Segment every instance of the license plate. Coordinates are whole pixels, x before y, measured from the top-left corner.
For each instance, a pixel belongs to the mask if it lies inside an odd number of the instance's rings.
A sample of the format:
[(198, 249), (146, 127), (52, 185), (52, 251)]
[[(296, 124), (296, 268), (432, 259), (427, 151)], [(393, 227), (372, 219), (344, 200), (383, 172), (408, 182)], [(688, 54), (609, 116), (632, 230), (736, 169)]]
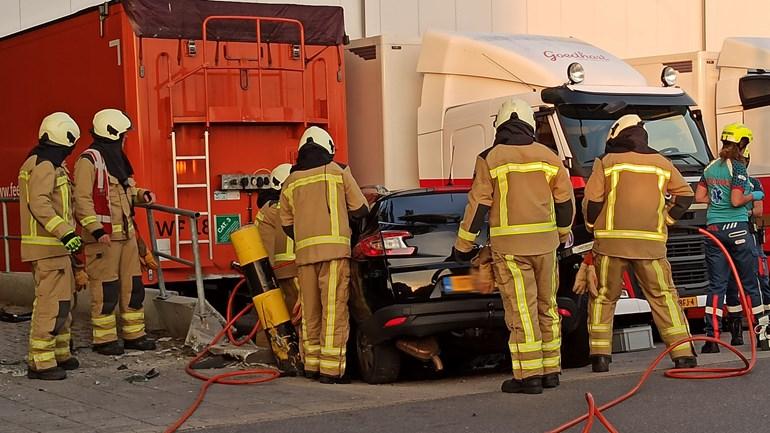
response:
[(466, 293), (475, 291), (472, 280), (471, 276), (467, 275), (461, 276), (447, 276), (443, 277), (443, 292), (447, 294), (458, 293)]
[(697, 307), (697, 297), (686, 297), (684, 298), (679, 298), (678, 302), (679, 302), (680, 307), (685, 308), (690, 308)]

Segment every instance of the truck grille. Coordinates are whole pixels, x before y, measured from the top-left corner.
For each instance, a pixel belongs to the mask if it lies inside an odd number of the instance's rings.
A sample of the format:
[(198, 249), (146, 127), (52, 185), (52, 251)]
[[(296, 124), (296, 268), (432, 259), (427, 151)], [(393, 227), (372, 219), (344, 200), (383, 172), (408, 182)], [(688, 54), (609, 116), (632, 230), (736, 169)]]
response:
[(696, 295), (704, 293), (709, 281), (708, 271), (705, 260), (705, 246), (703, 236), (698, 234), (674, 234), (669, 236), (667, 244), (668, 252), (668, 258), (671, 264), (674, 283), (681, 295)]

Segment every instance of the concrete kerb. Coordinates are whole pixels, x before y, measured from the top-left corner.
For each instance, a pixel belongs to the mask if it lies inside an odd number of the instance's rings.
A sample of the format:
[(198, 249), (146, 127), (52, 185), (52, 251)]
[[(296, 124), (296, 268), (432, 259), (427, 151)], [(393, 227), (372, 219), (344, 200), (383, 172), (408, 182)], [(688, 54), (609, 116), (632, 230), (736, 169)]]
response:
[[(176, 292), (167, 292), (169, 296), (167, 299), (159, 299), (160, 291), (152, 288), (145, 288), (145, 320), (147, 329), (151, 331), (165, 331), (174, 338), (186, 338), (197, 304), (197, 298), (181, 296)], [(31, 309), (34, 298), (34, 282), (31, 273), (18, 272), (0, 273), (0, 305), (12, 305)], [(77, 300), (73, 314), (79, 318), (87, 318), (90, 314), (91, 291), (87, 289), (77, 293)]]

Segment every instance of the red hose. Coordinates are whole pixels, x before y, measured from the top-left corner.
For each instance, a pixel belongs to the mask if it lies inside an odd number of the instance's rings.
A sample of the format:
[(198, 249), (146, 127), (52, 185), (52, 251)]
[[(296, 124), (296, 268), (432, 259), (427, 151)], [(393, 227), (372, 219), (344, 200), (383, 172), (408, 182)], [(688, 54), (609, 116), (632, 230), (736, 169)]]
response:
[[(233, 344), (240, 346), (253, 337), (260, 328), (259, 320), (247, 338), (237, 342), (232, 336), (231, 328), (235, 322), (254, 307), (251, 303), (231, 318), (231, 312), (232, 302), (239, 287), (243, 284), (245, 280), (241, 280), (230, 295), (226, 314), (227, 322), (223, 329), (214, 337), (207, 347), (195, 356), (185, 367), (185, 371), (191, 376), (204, 382), (195, 400), (175, 422), (166, 429), (164, 433), (172, 433), (177, 431), (194, 413), (203, 401), (206, 393), (210, 386), (216, 383), (231, 385), (243, 385), (267, 382), (280, 377), (280, 371), (273, 369), (253, 369), (236, 371), (219, 374), (210, 377), (199, 373), (192, 368), (196, 363), (208, 354), (211, 347), (216, 345), (226, 334)], [(231, 379), (239, 376), (258, 376), (248, 379)]]
[[(751, 347), (751, 358), (748, 359), (734, 347), (715, 338), (703, 336), (685, 338), (673, 344), (658, 356), (643, 373), (639, 381), (631, 390), (617, 398), (608, 402), (601, 406), (595, 407), (591, 393), (585, 394), (589, 407), (589, 412), (546, 433), (559, 433), (571, 428), (585, 420), (586, 422), (582, 433), (590, 433), (594, 416), (611, 432), (618, 432), (601, 413), (627, 400), (639, 391), (662, 359), (680, 344), (698, 341), (713, 342), (726, 348), (735, 354), (745, 364), (741, 367), (725, 368), (696, 368), (674, 369), (664, 372), (665, 377), (680, 379), (713, 379), (735, 377), (747, 374), (754, 368), (756, 361), (756, 344), (752, 338)], [(724, 245), (711, 233), (698, 227), (697, 231), (712, 240), (720, 249), (727, 259), (729, 266), (737, 284), (740, 302), (749, 325), (750, 333), (753, 337), (755, 332), (754, 328), (751, 301), (745, 294), (740, 277), (734, 263)]]
[[(234, 346), (239, 347), (253, 340), (260, 328), (258, 320), (254, 327), (248, 335), (240, 340), (237, 340), (233, 335), (231, 326), (226, 326), (225, 328), (228, 339)], [(235, 286), (232, 290), (228, 298), (226, 313), (226, 321), (231, 323), (232, 317), (231, 319), (233, 305), (235, 297), (240, 287), (244, 284), (246, 280), (243, 277)]]

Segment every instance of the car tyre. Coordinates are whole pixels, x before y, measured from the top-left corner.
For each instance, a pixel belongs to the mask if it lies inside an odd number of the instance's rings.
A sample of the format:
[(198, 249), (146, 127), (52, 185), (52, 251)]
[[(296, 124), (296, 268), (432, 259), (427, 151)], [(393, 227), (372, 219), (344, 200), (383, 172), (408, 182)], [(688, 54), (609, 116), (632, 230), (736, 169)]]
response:
[(586, 366), (590, 363), (589, 338), (587, 320), (582, 320), (576, 329), (572, 332), (563, 337), (563, 341), (561, 349), (562, 363), (562, 368), (578, 368)]
[(377, 344), (371, 344), (363, 331), (359, 328), (356, 333), (356, 351), (358, 362), (359, 372), (363, 380), (369, 384), (381, 384), (390, 383), (396, 381), (400, 373), (401, 361), (401, 354), (391, 340)]

